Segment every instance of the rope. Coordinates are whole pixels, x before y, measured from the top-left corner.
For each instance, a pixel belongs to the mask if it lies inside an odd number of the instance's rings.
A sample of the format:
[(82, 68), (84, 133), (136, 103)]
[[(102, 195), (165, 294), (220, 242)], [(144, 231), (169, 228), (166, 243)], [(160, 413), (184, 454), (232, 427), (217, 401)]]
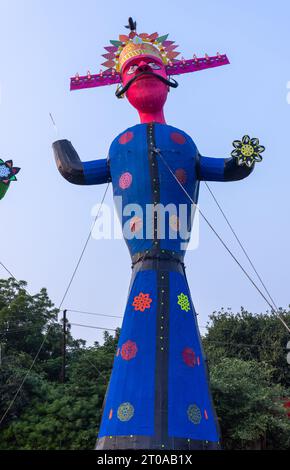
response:
[(225, 213), (222, 208), (216, 197), (206, 181), (205, 180), (205, 184), (209, 192), (213, 198), (216, 204), (223, 216), (226, 222), (238, 243), (254, 271), (262, 285), (276, 309), (277, 310), (279, 309), (278, 308), (274, 300), (265, 284), (253, 263), (241, 241)]
[(98, 218), (103, 204), (109, 187), (109, 183), (108, 183), (105, 190), (99, 209), (95, 217), (92, 227), (86, 240), (83, 248), (72, 275), (69, 282), (62, 299), (60, 303), (59, 310), (63, 304), (66, 297), (73, 281), (84, 254), (86, 249), (96, 222)]
[(21, 285), (21, 284), (12, 273), (0, 260), (0, 264), (4, 269), (17, 284), (20, 289), (25, 291), (28, 296), (32, 298), (33, 296), (28, 292), (26, 288)]
[[(290, 329), (283, 319), (275, 309), (271, 303), (260, 289), (235, 256), (212, 225), (204, 214), (199, 207), (199, 212), (204, 220), (213, 232), (230, 255), (243, 272), (248, 279), (255, 288), (270, 307), (272, 311), (278, 318), (290, 334)], [(168, 164), (164, 158), (160, 150), (159, 149), (155, 149), (156, 154), (160, 157), (164, 164), (183, 191), (186, 195), (192, 204), (196, 205), (195, 203), (184, 187), (177, 178)]]

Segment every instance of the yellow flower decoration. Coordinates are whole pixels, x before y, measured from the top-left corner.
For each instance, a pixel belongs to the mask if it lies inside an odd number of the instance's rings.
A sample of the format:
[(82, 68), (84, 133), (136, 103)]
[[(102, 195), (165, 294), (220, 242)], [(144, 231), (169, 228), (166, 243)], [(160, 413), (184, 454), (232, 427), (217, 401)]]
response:
[(255, 162), (261, 162), (263, 157), (259, 154), (265, 150), (265, 147), (259, 144), (259, 139), (255, 138), (251, 138), (246, 134), (242, 139), (242, 141), (236, 140), (232, 143), (235, 148), (231, 153), (233, 157), (237, 158), (237, 164), (240, 166), (245, 165), (251, 168)]

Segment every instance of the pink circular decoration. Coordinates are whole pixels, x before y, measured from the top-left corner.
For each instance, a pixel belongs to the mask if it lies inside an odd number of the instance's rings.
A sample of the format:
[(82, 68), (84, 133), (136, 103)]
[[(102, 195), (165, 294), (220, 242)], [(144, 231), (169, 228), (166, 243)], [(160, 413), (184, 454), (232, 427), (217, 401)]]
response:
[(120, 136), (119, 141), (119, 143), (123, 145), (128, 143), (129, 142), (133, 139), (133, 133), (134, 132), (128, 131), (126, 132)]
[(123, 359), (128, 361), (132, 359), (136, 356), (138, 349), (136, 343), (130, 340), (129, 340), (123, 344), (121, 350), (121, 355)]
[(180, 168), (175, 171), (175, 175), (178, 180), (181, 184), (185, 184), (187, 180), (187, 175), (184, 169), (182, 168)]
[(192, 348), (187, 347), (182, 351), (182, 355), (184, 363), (189, 367), (194, 367), (196, 363), (196, 360), (195, 353)]
[(170, 135), (171, 139), (176, 143), (177, 143), (181, 145), (185, 143), (186, 141), (185, 137), (181, 134), (177, 132), (172, 132)]
[(119, 179), (119, 186), (121, 189), (125, 189), (129, 188), (132, 182), (132, 177), (131, 173), (127, 172), (126, 172), (122, 174)]

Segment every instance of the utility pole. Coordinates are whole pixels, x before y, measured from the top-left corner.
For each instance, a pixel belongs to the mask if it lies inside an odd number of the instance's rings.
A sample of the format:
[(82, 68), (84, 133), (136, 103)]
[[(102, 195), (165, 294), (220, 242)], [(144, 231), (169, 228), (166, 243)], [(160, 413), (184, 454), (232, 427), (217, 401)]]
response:
[(61, 378), (61, 382), (64, 383), (65, 383), (65, 377), (66, 357), (66, 353), (67, 327), (66, 329), (67, 321), (67, 316), (66, 318), (67, 309), (63, 310), (63, 331), (62, 350), (62, 363)]

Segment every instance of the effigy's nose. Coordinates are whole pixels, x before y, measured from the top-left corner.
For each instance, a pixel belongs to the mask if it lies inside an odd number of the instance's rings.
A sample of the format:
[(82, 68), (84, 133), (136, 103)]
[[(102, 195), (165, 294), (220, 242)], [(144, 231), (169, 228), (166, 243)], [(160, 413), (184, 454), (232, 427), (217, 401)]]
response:
[(150, 67), (147, 62), (143, 61), (141, 61), (138, 66), (138, 70), (145, 71), (150, 70)]

